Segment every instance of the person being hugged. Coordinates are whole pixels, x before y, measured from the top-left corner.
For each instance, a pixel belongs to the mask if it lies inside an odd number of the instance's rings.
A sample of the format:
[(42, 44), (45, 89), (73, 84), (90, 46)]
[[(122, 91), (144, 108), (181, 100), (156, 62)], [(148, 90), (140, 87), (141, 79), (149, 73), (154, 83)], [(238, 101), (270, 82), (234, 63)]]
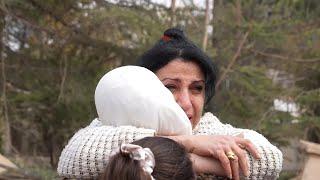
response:
[(204, 161), (193, 161), (193, 165), (197, 174), (202, 173), (208, 173), (225, 176), (234, 179), (238, 179), (242, 176), (247, 179), (275, 179), (278, 177), (282, 167), (282, 153), (277, 147), (273, 145), (262, 135), (252, 130), (236, 128), (230, 125), (221, 123), (219, 119), (209, 112), (203, 113), (204, 106), (209, 103), (214, 94), (217, 72), (216, 67), (208, 56), (198, 47), (186, 37), (182, 30), (175, 28), (165, 30), (163, 37), (150, 49), (145, 52), (139, 59), (138, 65), (146, 68), (153, 72), (167, 89), (170, 90), (176, 102), (184, 112), (191, 124), (192, 130), (192, 135), (164, 135), (157, 133), (155, 129), (132, 126), (106, 126), (102, 124), (99, 117), (88, 126), (78, 131), (71, 139), (65, 147), (61, 154), (58, 166), (58, 173), (61, 177), (78, 178), (93, 178), (98, 176), (101, 171), (107, 166), (109, 158), (114, 151), (119, 148), (122, 143), (130, 143), (145, 137), (156, 136), (164, 136), (173, 140), (184, 146), (191, 157), (195, 157)]

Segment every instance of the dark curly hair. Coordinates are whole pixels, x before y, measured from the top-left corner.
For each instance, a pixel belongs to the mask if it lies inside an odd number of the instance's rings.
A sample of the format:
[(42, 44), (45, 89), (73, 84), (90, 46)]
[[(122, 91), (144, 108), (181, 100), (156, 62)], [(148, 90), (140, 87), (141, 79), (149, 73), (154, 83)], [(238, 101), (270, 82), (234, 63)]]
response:
[(205, 105), (209, 102), (214, 95), (215, 91), (215, 86), (217, 78), (217, 68), (209, 56), (204, 53), (203, 51), (187, 38), (182, 30), (177, 28), (172, 28), (165, 31), (163, 37), (150, 49), (143, 54), (139, 59), (137, 65), (144, 67), (156, 73), (160, 69), (166, 65), (171, 61), (177, 58), (181, 59), (185, 61), (192, 61), (197, 63), (200, 67), (205, 77)]

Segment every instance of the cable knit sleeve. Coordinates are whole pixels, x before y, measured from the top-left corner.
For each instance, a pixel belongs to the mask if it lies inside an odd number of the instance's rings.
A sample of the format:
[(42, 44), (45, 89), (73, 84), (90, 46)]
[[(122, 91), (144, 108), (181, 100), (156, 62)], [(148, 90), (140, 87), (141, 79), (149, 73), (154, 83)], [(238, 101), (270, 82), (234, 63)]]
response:
[(106, 166), (109, 157), (117, 150), (121, 143), (129, 143), (147, 136), (154, 136), (155, 132), (154, 130), (148, 129), (138, 128), (130, 126), (122, 126), (118, 127), (106, 126), (102, 126), (101, 122), (95, 119), (90, 125), (85, 128), (81, 129), (77, 132), (73, 136), (63, 150), (60, 157), (57, 170), (60, 177), (71, 178), (82, 178), (80, 179), (88, 178), (92, 179), (97, 177), (100, 174), (98, 173), (103, 171)]
[(260, 153), (262, 159), (257, 160), (247, 153), (248, 162), (249, 162), (250, 175), (247, 179), (277, 179), (282, 168), (282, 164), (283, 158), (282, 153), (277, 147), (273, 145), (262, 135), (252, 130), (245, 129), (235, 128), (228, 124), (224, 124), (219, 121), (212, 113), (206, 113), (201, 119), (198, 125), (194, 130), (193, 135), (230, 135), (234, 136), (243, 133), (245, 139), (250, 140), (256, 147)]

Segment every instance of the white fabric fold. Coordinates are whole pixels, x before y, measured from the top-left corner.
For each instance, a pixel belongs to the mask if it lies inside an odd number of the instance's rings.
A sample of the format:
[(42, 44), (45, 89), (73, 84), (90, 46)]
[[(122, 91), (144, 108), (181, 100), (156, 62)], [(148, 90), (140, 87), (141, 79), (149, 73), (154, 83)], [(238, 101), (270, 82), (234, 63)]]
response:
[(105, 125), (114, 126), (123, 126), (127, 125), (151, 129), (155, 130), (158, 135), (192, 135), (192, 130), (191, 123), (183, 110), (176, 102), (171, 92), (167, 89), (153, 72), (145, 68), (137, 66), (124, 66), (115, 69), (109, 72), (102, 77), (97, 86), (95, 92), (95, 102), (99, 120)]

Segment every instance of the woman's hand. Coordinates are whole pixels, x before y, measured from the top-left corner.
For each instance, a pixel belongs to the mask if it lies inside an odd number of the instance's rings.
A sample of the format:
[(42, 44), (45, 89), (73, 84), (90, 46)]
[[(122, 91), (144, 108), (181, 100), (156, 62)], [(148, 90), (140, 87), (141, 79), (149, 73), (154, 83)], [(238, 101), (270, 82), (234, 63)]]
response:
[[(239, 169), (241, 169), (244, 175), (247, 176), (249, 175), (248, 163), (244, 149), (248, 150), (255, 158), (259, 159), (260, 157), (259, 153), (254, 145), (250, 141), (240, 137), (229, 136), (225, 135), (192, 135), (188, 136), (178, 136), (170, 137), (185, 146), (189, 153), (193, 153), (202, 156), (212, 157), (219, 160), (221, 163), (221, 165), (225, 171), (225, 174), (230, 178), (239, 179), (239, 175), (240, 173)], [(229, 159), (226, 154), (232, 152), (237, 156), (233, 159)]]

